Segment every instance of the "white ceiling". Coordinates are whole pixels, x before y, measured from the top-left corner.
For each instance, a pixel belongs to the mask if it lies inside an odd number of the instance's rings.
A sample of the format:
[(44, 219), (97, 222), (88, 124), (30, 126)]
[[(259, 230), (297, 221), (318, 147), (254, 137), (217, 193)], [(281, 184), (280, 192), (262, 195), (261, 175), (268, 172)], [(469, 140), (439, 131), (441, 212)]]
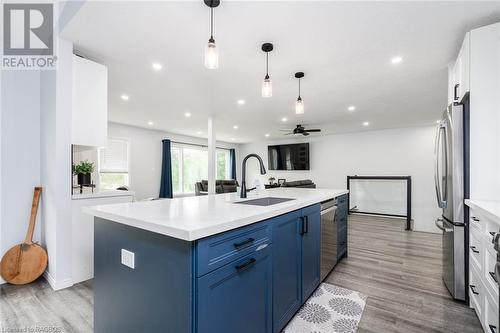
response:
[[(216, 40), (220, 51), (219, 70), (204, 69), (204, 48), (209, 36), (209, 9), (200, 1), (165, 2), (153, 1), (115, 2), (87, 2), (66, 27), (63, 37), (73, 41), (78, 52), (109, 67), (109, 117), (111, 121), (194, 136), (206, 136), (207, 116), (212, 113), (217, 118), (217, 140), (247, 142), (263, 140), (265, 133), (270, 133), (270, 139), (282, 138), (281, 128), (293, 128), (297, 123), (323, 128), (323, 134), (412, 126), (430, 125), (438, 118), (447, 101), (447, 66), (456, 56), (465, 32), (473, 28), (500, 21), (500, 2), (399, 2), (227, 1), (223, 0), (215, 12)], [(265, 99), (260, 96), (261, 82), (265, 74), (265, 56), (260, 47), (263, 42), (273, 42), (276, 48), (270, 54), (270, 73), (273, 84), (273, 98)], [(294, 102), (297, 97), (297, 82), (293, 75), (297, 71), (305, 71), (301, 94), (305, 104), (305, 115), (294, 115)], [(153, 60), (163, 64), (162, 72), (155, 72), (151, 67)], [(393, 56), (403, 56), (402, 63), (395, 65), (390, 62)], [(242, 106), (236, 104), (237, 99), (246, 99), (246, 104)], [(131, 96), (125, 103), (120, 97), (121, 93)], [(347, 111), (348, 105), (356, 105), (356, 112)], [(184, 116), (185, 111), (193, 114), (189, 119)], [(281, 122), (282, 116), (289, 119), (286, 124)], [(371, 122), (368, 127), (361, 126), (364, 121)], [(154, 126), (148, 126), (148, 121), (154, 121)]]

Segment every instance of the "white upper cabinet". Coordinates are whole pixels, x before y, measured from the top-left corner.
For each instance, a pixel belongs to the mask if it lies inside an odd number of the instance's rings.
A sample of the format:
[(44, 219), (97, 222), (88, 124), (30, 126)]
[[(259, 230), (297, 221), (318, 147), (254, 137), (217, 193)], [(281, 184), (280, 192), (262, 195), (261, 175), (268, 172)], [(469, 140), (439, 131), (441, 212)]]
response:
[(500, 98), (500, 23), (471, 30), (470, 39), (470, 198), (480, 200), (500, 200)]
[(470, 33), (467, 33), (464, 39), (456, 61), (452, 69), (450, 86), (450, 90), (451, 96), (449, 96), (449, 102), (461, 102), (466, 93), (470, 91)]
[(73, 92), (72, 115), (72, 144), (77, 145), (99, 147), (106, 146), (107, 140), (107, 124), (108, 102), (108, 79), (107, 66), (73, 55)]

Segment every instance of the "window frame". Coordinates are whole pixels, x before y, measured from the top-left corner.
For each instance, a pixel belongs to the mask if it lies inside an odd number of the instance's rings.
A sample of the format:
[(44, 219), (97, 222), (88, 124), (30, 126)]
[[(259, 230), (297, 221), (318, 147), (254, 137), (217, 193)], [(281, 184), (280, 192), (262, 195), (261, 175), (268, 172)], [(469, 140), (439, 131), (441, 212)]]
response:
[[(196, 192), (185, 192), (184, 189), (184, 149), (194, 149), (206, 152), (208, 157), (208, 147), (203, 145), (187, 143), (171, 142), (171, 154), (173, 149), (179, 149), (179, 173), (179, 184), (180, 192), (173, 192), (173, 195), (179, 197), (192, 195)], [(229, 179), (230, 175), (230, 167), (231, 163), (230, 158), (230, 148), (216, 147), (216, 160), (217, 158), (217, 153), (221, 151), (225, 152), (226, 156), (226, 178), (224, 179)], [(216, 172), (217, 177), (217, 159), (215, 162)], [(208, 168), (208, 164), (206, 167)]]
[[(97, 151), (98, 151), (97, 158), (97, 172), (99, 180), (99, 184), (100, 190), (102, 190), (101, 179), (101, 173), (106, 174), (126, 174), (128, 182), (125, 186), (130, 186), (131, 182), (130, 159), (130, 138), (113, 136), (108, 136), (107, 143), (106, 147), (99, 147)], [(101, 159), (101, 155), (103, 151), (108, 147), (108, 142), (113, 140), (125, 142), (127, 159), (126, 164), (126, 172), (122, 171), (102, 171)], [(112, 189), (107, 189), (103, 191), (112, 191)]]

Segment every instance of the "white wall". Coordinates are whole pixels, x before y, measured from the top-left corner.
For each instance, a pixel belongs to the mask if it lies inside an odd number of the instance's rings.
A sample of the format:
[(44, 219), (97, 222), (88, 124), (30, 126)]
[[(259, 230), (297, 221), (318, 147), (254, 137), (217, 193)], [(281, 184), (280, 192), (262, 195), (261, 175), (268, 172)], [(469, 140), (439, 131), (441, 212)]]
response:
[[(108, 133), (109, 137), (125, 138), (129, 140), (129, 163), (130, 189), (136, 192), (136, 200), (154, 197), (158, 197), (160, 188), (162, 151), (162, 139), (168, 139), (175, 141), (206, 145), (208, 141), (205, 139), (174, 134), (156, 130), (152, 130), (109, 122)], [(221, 142), (217, 142), (217, 146), (227, 148), (235, 148), (238, 161), (238, 145)]]
[(310, 161), (311, 171), (270, 171), (264, 176), (260, 175), (257, 161), (253, 159), (248, 159), (247, 174), (247, 183), (252, 184), (255, 179), (260, 179), (264, 184), (270, 176), (289, 180), (309, 179), (313, 180), (319, 188), (346, 188), (346, 176), (351, 175), (412, 175), (412, 213), (414, 221), (414, 230), (439, 233), (433, 222), (440, 214), (435, 198), (433, 162), (435, 127), (417, 127), (407, 128), (315, 137), (254, 143), (241, 145), (237, 167), (241, 168), (241, 159), (249, 153), (257, 153), (262, 157), (267, 167), (267, 145), (294, 142), (310, 142)]
[(43, 229), (42, 235), (43, 243), (47, 250), (49, 259), (48, 268), (44, 275), (54, 289), (60, 289), (72, 285), (71, 246), (71, 132), (72, 88), (72, 43), (59, 39), (58, 44), (58, 71), (43, 71), (41, 76), (40, 93), (41, 123), (41, 135), (40, 139), (41, 149), (41, 155), (40, 168), (42, 185), (44, 189), (42, 197)]
[[(11, 247), (24, 241), (28, 225), (33, 195), (33, 188), (40, 185), (40, 71), (15, 71), (5, 70), (1, 74), (0, 152), (1, 156), (0, 179), (0, 250), (2, 256)], [(41, 235), (41, 221), (38, 219), (34, 235), (34, 241), (40, 241)]]

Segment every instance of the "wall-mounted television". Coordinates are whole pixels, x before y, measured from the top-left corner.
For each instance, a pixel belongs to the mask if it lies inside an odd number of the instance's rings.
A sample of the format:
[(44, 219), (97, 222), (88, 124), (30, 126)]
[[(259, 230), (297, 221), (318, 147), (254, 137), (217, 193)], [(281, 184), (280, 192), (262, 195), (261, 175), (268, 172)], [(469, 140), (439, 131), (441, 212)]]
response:
[(299, 144), (292, 144), (276, 145), (268, 146), (268, 166), (269, 170), (310, 170), (309, 153), (309, 143), (301, 143)]

